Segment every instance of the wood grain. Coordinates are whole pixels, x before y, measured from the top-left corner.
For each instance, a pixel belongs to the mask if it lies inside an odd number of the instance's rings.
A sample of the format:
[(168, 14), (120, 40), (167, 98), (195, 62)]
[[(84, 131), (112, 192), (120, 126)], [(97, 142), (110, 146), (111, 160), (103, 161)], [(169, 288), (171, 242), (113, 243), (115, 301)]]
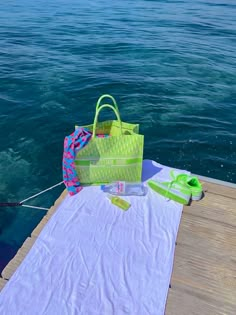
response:
[(0, 277), (0, 291), (1, 291), (3, 287), (4, 287), (7, 282), (8, 281)]
[[(178, 234), (174, 265), (171, 281), (171, 288), (169, 291), (166, 308), (166, 315), (189, 315), (193, 314), (210, 315), (236, 315), (236, 206), (235, 208), (236, 200), (230, 197), (233, 188), (230, 188), (230, 193), (220, 196), (218, 184), (215, 190), (211, 182), (211, 188), (214, 193), (206, 192), (204, 197), (201, 201), (192, 203), (190, 207), (185, 207), (184, 209)], [(236, 193), (236, 189), (234, 189), (234, 196)]]

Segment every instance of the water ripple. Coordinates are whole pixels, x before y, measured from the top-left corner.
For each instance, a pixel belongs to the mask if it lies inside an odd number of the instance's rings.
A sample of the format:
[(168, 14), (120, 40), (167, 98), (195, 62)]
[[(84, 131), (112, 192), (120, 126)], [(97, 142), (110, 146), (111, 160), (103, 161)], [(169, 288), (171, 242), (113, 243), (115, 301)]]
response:
[[(145, 135), (145, 157), (174, 167), (185, 168), (195, 173), (235, 182), (236, 134), (236, 78), (235, 74), (236, 62), (235, 52), (236, 48), (236, 4), (232, 1), (198, 0), (194, 1), (180, 0), (137, 0), (117, 1), (99, 0), (91, 2), (83, 0), (31, 1), (16, 1), (10, 0), (1, 5), (0, 18), (1, 22), (0, 35), (1, 39), (0, 52), (0, 132), (1, 136), (0, 149), (0, 194), (2, 199), (16, 199), (49, 186), (61, 180), (61, 159), (64, 136), (72, 132), (75, 123), (83, 125), (93, 121), (94, 109), (97, 98), (104, 93), (111, 93), (117, 98), (123, 120), (141, 123), (141, 130)], [(10, 237), (10, 223), (15, 228), (25, 222), (27, 232), (38, 222), (39, 215), (33, 212), (30, 220), (24, 217), (29, 214), (22, 212), (18, 219), (9, 211), (3, 214), (2, 222), (7, 222), (7, 231), (0, 235), (0, 241)], [(46, 206), (57, 197), (57, 192), (53, 193), (41, 200), (42, 206)], [(102, 118), (110, 117), (110, 113), (105, 111)], [(19, 231), (19, 239), (23, 239), (23, 234)]]

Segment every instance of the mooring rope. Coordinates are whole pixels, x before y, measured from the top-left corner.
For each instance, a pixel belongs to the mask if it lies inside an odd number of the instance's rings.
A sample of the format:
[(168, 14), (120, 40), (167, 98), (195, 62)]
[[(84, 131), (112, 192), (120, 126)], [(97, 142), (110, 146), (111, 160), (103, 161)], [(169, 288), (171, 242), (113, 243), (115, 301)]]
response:
[(24, 203), (52, 189), (64, 183), (63, 182), (63, 181), (60, 182), (44, 190), (25, 199), (20, 202), (0, 202), (0, 207), (14, 207), (21, 206), (31, 208), (37, 209), (44, 210), (48, 211), (50, 209), (48, 208), (40, 207), (28, 205), (25, 205)]
[(58, 186), (62, 184), (64, 182), (62, 181), (60, 182), (59, 183), (52, 186), (40, 192), (25, 199), (20, 202), (21, 203), (23, 204), (25, 202), (38, 196)]
[(44, 210), (48, 211), (49, 209), (50, 208), (39, 207), (35, 206), (27, 205), (22, 204), (23, 207), (32, 208), (37, 209)]

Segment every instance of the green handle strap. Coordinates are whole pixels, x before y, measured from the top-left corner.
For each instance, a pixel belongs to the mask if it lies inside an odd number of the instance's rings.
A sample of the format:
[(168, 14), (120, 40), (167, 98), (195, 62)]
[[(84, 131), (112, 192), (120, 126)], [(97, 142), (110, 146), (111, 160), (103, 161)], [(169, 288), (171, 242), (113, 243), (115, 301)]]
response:
[(119, 111), (116, 101), (113, 96), (112, 96), (108, 94), (105, 94), (101, 96), (98, 100), (96, 106), (96, 112), (101, 105), (101, 101), (105, 98), (108, 98), (112, 100), (113, 104), (110, 104), (115, 107), (119, 114)]
[(100, 111), (104, 109), (105, 108), (109, 108), (113, 110), (115, 114), (120, 125), (120, 132), (122, 136), (122, 125), (119, 113), (116, 108), (111, 105), (107, 104), (105, 104), (101, 106), (96, 110), (93, 126), (93, 131), (92, 138), (94, 138), (96, 134), (96, 130), (98, 119), (98, 118)]

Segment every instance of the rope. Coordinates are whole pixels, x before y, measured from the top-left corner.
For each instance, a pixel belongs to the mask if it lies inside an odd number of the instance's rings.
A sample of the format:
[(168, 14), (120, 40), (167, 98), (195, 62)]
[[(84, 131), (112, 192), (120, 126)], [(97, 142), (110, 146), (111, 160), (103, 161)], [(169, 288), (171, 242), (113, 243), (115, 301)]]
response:
[(23, 203), (40, 195), (60, 185), (64, 182), (62, 181), (60, 182), (59, 183), (48, 188), (36, 194), (25, 199), (20, 202), (21, 203)]
[(20, 202), (5, 202), (1, 203), (0, 201), (0, 207), (12, 207), (21, 206), (31, 208), (37, 209), (44, 210), (48, 211), (49, 209), (47, 208), (34, 206), (22, 204), (25, 203), (27, 201), (32, 199), (54, 188), (64, 183), (63, 182), (63, 181), (60, 182), (40, 192), (25, 199)]
[(19, 202), (2, 202), (4, 203), (0, 203), (0, 207), (11, 207), (19, 206), (23, 205)]
[(50, 208), (39, 207), (35, 206), (27, 205), (22, 204), (23, 207), (25, 207), (37, 209), (44, 210), (48, 211), (49, 209)]

